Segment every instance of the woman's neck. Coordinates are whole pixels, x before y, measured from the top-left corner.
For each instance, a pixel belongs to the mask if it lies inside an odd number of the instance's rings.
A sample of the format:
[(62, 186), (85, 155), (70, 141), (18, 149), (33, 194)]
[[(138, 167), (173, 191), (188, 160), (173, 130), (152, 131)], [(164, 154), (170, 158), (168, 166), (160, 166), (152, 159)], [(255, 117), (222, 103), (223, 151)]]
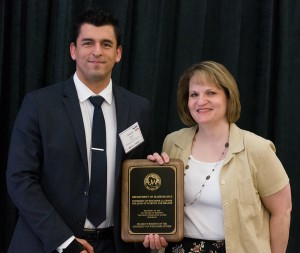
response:
[(216, 126), (210, 126), (212, 125), (206, 126), (202, 126), (204, 125), (198, 126), (198, 129), (195, 135), (195, 138), (201, 140), (201, 142), (210, 143), (212, 144), (220, 142), (228, 141), (229, 134), (229, 130), (230, 124), (226, 122), (227, 123), (223, 123)]
[(227, 152), (227, 148), (225, 146), (229, 141), (229, 125), (228, 123), (222, 124), (216, 127), (211, 127), (207, 128), (202, 126), (201, 125), (195, 135), (193, 144), (191, 152), (194, 157), (199, 160), (205, 162), (214, 162), (218, 160), (220, 156), (224, 151)]

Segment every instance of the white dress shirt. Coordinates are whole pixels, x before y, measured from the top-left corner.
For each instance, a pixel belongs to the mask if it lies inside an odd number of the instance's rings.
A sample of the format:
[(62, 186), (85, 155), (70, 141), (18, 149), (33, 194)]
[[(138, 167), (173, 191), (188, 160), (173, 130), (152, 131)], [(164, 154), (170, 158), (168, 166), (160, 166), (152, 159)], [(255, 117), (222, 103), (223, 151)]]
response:
[[(91, 149), (92, 127), (93, 115), (94, 107), (89, 100), (89, 96), (101, 95), (105, 100), (102, 105), (102, 109), (105, 120), (106, 129), (107, 161), (107, 194), (110, 193), (107, 195), (106, 212), (106, 220), (101, 224), (100, 224), (99, 228), (104, 227), (113, 226), (113, 204), (115, 188), (115, 162), (116, 140), (116, 136), (117, 126), (115, 104), (112, 89), (112, 83), (111, 79), (109, 84), (103, 91), (98, 94), (94, 94), (89, 88), (80, 81), (76, 73), (74, 75), (74, 80), (80, 104), (83, 120), (85, 130), (88, 164), (89, 174), (89, 178), (91, 173)], [(87, 228), (95, 228), (87, 219), (84, 226)]]
[[(89, 180), (91, 173), (91, 149), (92, 127), (93, 115), (94, 107), (89, 100), (89, 96), (101, 95), (105, 99), (101, 106), (105, 120), (106, 131), (107, 169), (107, 191), (106, 214), (106, 219), (97, 227), (100, 228), (113, 226), (113, 207), (115, 188), (115, 162), (117, 121), (116, 118), (116, 111), (112, 88), (112, 79), (106, 88), (98, 94), (93, 93), (85, 84), (80, 81), (76, 73), (75, 73), (73, 78), (77, 92), (81, 110), (84, 125), (85, 133), (88, 164)], [(57, 249), (60, 252), (70, 244), (75, 237), (74, 236), (69, 239)], [(87, 228), (94, 228), (93, 224), (87, 219), (86, 219), (84, 227)]]

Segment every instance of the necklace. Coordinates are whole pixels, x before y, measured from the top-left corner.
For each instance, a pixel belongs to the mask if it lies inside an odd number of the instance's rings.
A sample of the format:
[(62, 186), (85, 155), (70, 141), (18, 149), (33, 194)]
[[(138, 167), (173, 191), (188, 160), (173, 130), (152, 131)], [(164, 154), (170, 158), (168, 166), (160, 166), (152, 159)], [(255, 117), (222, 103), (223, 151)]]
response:
[[(190, 203), (184, 203), (184, 205), (185, 207), (190, 206), (192, 206), (201, 196), (202, 191), (205, 186), (206, 182), (210, 179), (212, 174), (215, 170), (222, 160), (226, 150), (229, 147), (229, 143), (227, 142), (226, 141), (225, 146), (223, 152), (222, 152), (220, 157), (214, 166), (211, 171), (205, 178), (205, 179), (201, 185), (201, 187), (197, 193), (196, 191), (193, 201)], [(185, 168), (188, 169), (188, 166)]]

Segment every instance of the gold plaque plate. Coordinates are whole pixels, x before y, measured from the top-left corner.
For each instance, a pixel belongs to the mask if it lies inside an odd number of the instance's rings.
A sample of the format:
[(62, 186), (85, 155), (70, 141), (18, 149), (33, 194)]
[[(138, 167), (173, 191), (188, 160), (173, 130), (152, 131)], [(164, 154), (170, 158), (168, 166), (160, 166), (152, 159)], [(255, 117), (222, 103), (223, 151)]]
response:
[(122, 221), (121, 236), (124, 241), (129, 242), (142, 242), (146, 234), (158, 234), (164, 237), (170, 242), (179, 242), (184, 236), (183, 230), (184, 210), (184, 181), (183, 162), (178, 159), (170, 159), (169, 164), (160, 165), (155, 162), (152, 162), (146, 159), (137, 159), (124, 161), (122, 168)]

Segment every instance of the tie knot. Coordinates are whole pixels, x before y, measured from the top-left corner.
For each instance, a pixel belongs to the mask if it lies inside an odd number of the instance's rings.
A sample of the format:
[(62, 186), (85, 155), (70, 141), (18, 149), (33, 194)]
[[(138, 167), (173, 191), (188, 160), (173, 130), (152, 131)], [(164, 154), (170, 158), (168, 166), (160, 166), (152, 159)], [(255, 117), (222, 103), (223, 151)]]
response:
[(94, 107), (100, 107), (102, 104), (104, 100), (104, 99), (103, 97), (98, 95), (99, 96), (93, 96), (89, 97), (90, 102), (92, 103)]

